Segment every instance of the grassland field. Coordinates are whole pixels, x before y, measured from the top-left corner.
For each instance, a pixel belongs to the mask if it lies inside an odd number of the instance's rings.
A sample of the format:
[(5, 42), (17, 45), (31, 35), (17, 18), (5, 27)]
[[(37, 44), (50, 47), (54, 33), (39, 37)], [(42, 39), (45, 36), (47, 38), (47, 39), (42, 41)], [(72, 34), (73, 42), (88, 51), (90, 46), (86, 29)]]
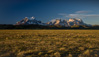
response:
[(0, 57), (99, 57), (99, 30), (0, 30)]

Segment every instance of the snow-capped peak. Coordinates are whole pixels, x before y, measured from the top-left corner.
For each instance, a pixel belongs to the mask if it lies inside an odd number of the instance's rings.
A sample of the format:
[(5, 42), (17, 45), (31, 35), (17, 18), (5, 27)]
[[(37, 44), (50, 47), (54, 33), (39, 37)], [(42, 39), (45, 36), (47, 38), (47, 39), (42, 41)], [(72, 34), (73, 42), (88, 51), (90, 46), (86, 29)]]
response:
[(32, 17), (29, 19), (26, 17), (20, 21), (17, 22), (16, 25), (27, 25), (34, 24), (43, 25), (45, 23), (42, 23), (42, 22), (35, 19), (35, 17)]
[(70, 18), (72, 19), (66, 20), (57, 19), (53, 21), (46, 23), (49, 25), (56, 25), (67, 26), (80, 25), (87, 25), (80, 19), (74, 18)]
[(35, 17), (31, 17), (30, 19), (26, 17), (20, 21), (15, 24), (18, 25), (27, 25), (34, 24), (38, 25), (36, 24), (41, 25), (59, 25), (69, 27), (67, 26), (80, 25), (89, 25), (85, 23), (81, 20), (82, 19), (72, 18), (68, 20), (64, 19), (66, 20), (56, 19), (55, 19), (51, 21), (46, 23), (42, 23), (42, 22), (35, 19)]

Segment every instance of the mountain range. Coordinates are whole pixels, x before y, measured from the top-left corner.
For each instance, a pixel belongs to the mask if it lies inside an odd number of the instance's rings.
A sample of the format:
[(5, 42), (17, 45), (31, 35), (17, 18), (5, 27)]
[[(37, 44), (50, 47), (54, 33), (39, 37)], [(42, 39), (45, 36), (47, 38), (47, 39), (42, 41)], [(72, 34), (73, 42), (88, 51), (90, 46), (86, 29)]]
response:
[(20, 21), (16, 22), (15, 26), (16, 25), (32, 25), (30, 24), (42, 25), (46, 26), (51, 25), (57, 26), (58, 25), (66, 27), (68, 27), (76, 25), (83, 25), (90, 26), (90, 25), (83, 22), (83, 20), (75, 18), (72, 18), (68, 20), (64, 19), (66, 20), (56, 19), (46, 23), (43, 23), (43, 22), (33, 18), (32, 16), (32, 19), (29, 19), (26, 17)]

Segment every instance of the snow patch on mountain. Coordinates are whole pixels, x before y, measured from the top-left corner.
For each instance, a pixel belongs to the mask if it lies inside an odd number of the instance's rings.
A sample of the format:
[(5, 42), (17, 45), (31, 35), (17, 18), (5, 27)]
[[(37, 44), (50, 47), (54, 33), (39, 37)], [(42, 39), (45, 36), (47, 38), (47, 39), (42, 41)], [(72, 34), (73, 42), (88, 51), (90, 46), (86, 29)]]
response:
[(57, 19), (53, 21), (46, 23), (49, 25), (56, 25), (67, 26), (68, 28), (68, 26), (81, 25), (88, 25), (86, 24), (80, 19), (72, 18), (73, 19), (65, 20)]
[(40, 25), (47, 25), (45, 26), (54, 25), (58, 25), (67, 27), (77, 25), (84, 25), (91, 26), (88, 24), (84, 23), (81, 19), (73, 18), (72, 18), (68, 20), (64, 19), (66, 20), (56, 19), (55, 19), (49, 22), (45, 23), (42, 22), (35, 19), (35, 17), (31, 17), (30, 19), (26, 17), (20, 21), (17, 22), (16, 25), (29, 25), (33, 24)]
[(32, 24), (41, 25), (45, 25), (45, 23), (42, 23), (42, 22), (35, 19), (33, 18), (35, 17), (31, 17), (31, 19), (29, 19), (26, 17), (20, 21), (17, 22), (16, 25), (28, 25)]

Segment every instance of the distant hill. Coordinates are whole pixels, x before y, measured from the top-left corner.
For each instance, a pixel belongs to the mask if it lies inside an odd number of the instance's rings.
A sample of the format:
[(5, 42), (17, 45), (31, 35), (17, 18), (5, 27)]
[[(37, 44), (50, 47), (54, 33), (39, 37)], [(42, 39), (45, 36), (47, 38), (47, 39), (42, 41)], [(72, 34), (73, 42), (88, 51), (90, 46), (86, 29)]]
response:
[(46, 25), (48, 26), (34, 24), (28, 25), (17, 25), (5, 24), (0, 24), (0, 29), (99, 29), (99, 25), (88, 26), (84, 25), (76, 25), (68, 27), (66, 27), (58, 25)]

